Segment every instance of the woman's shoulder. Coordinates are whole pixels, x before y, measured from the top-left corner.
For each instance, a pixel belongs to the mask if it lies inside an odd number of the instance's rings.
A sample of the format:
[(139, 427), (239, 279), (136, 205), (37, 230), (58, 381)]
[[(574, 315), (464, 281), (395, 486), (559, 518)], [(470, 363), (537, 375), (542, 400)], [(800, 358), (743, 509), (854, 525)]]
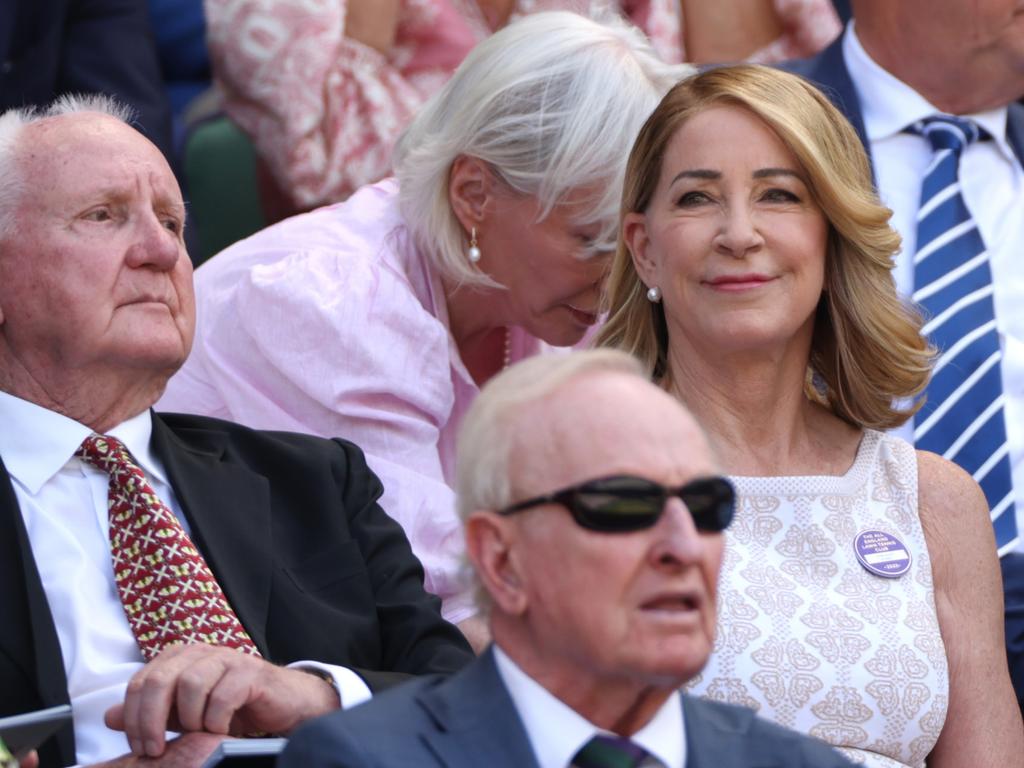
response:
[(347, 201), (287, 219), (233, 245), (210, 260), (195, 273), (198, 301), (206, 312), (215, 312), (218, 306), (258, 301), (262, 294), (279, 301), (281, 293), (335, 306), (342, 301), (358, 304), (385, 299), (399, 304), (430, 305), (428, 284), (431, 267), (414, 243), (397, 209), (397, 186), (392, 179), (362, 189)]
[(394, 178), (365, 186), (343, 201), (319, 208), (307, 214), (294, 217), (266, 230), (268, 243), (273, 244), (278, 238), (294, 250), (323, 251), (344, 255), (349, 259), (377, 260), (386, 255), (388, 250), (406, 245), (402, 239), (395, 240), (394, 233), (404, 233), (407, 228), (399, 209), (398, 186)]
[(261, 230), (218, 253), (196, 271), (195, 278), (198, 287), (232, 281), (241, 273), (279, 262), (289, 257), (335, 257), (346, 263), (371, 263), (389, 258), (389, 251), (412, 247), (402, 235), (407, 229), (398, 209), (397, 183), (391, 178), (363, 188), (344, 201), (285, 219)]
[(281, 355), (312, 354), (329, 339), (335, 353), (365, 349), (416, 350), (416, 355), (431, 356), (441, 371), (447, 359), (448, 332), (431, 263), (416, 249), (396, 214), (381, 213), (379, 208), (392, 202), (398, 185), (391, 181), (366, 188), (349, 201), (290, 219), (229, 248), (197, 272), (198, 334), (201, 346), (218, 348), (220, 354), (240, 355), (255, 342), (261, 349), (274, 346)]
[(915, 450), (918, 470), (920, 506), (924, 509), (958, 510), (973, 507), (981, 507), (987, 509), (987, 503), (979, 485), (970, 474), (953, 462), (929, 451)]
[(916, 454), (919, 480), (918, 501), (919, 515), (933, 564), (939, 572), (955, 567), (955, 561), (966, 562), (974, 556), (995, 554), (995, 547), (987, 500), (979, 485), (970, 474), (954, 463), (932, 452), (917, 450)]

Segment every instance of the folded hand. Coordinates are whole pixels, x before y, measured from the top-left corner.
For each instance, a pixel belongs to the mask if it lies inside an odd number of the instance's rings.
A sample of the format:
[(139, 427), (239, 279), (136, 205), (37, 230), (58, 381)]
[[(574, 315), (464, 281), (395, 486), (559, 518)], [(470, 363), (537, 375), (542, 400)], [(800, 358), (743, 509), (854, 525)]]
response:
[(304, 720), (337, 708), (338, 698), (332, 687), (325, 681), (305, 672), (276, 666), (260, 658), (222, 647), (196, 644), (169, 647), (134, 675), (128, 684), (124, 703), (108, 709), (105, 719), (108, 726), (126, 733), (133, 755), (157, 757), (165, 751), (165, 731), (195, 732), (200, 731), (225, 735), (285, 734)]

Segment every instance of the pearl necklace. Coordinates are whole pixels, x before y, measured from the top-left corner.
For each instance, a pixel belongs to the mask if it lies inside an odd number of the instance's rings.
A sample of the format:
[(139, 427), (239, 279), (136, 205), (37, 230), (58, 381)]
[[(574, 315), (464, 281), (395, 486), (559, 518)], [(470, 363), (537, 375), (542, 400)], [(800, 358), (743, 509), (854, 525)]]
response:
[(511, 360), (511, 332), (510, 327), (506, 326), (505, 330), (503, 346), (503, 357), (501, 370), (505, 370), (509, 367)]

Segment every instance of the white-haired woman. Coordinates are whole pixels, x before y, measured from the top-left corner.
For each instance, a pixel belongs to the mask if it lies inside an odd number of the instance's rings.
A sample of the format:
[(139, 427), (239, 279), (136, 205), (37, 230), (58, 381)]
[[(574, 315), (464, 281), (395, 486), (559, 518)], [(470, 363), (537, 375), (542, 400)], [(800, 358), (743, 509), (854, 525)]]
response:
[(579, 342), (596, 321), (599, 295), (615, 238), (618, 203), (626, 157), (637, 131), (666, 90), (688, 70), (660, 62), (640, 32), (617, 20), (599, 23), (568, 12), (534, 14), (510, 25), (476, 47), (442, 91), (418, 115), (395, 149), (396, 178), (363, 188), (345, 203), (285, 221), (225, 250), (196, 272), (198, 319), (196, 347), (184, 368), (171, 382), (158, 408), (218, 415), (254, 426), (343, 436), (360, 444), (384, 485), (383, 507), (403, 525), (426, 571), (426, 587), (443, 599), (445, 617), (461, 625), (473, 615), (472, 589), (461, 568), (462, 549), (452, 487), (456, 427), (482, 384), (512, 361), (538, 353), (547, 345), (566, 346)]

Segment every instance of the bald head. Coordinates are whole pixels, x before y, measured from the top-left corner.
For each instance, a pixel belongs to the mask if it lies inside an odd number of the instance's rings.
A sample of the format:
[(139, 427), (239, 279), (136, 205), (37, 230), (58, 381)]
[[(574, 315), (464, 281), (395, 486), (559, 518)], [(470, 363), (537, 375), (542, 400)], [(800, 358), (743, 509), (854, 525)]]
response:
[(706, 436), (688, 411), (674, 398), (642, 377), (621, 371), (594, 371), (581, 374), (563, 383), (554, 391), (524, 408), (519, 414), (510, 453), (509, 469), (512, 495), (517, 496), (543, 488), (551, 488), (604, 474), (636, 474), (643, 476), (653, 472), (667, 479), (689, 478), (714, 473), (716, 466)]

